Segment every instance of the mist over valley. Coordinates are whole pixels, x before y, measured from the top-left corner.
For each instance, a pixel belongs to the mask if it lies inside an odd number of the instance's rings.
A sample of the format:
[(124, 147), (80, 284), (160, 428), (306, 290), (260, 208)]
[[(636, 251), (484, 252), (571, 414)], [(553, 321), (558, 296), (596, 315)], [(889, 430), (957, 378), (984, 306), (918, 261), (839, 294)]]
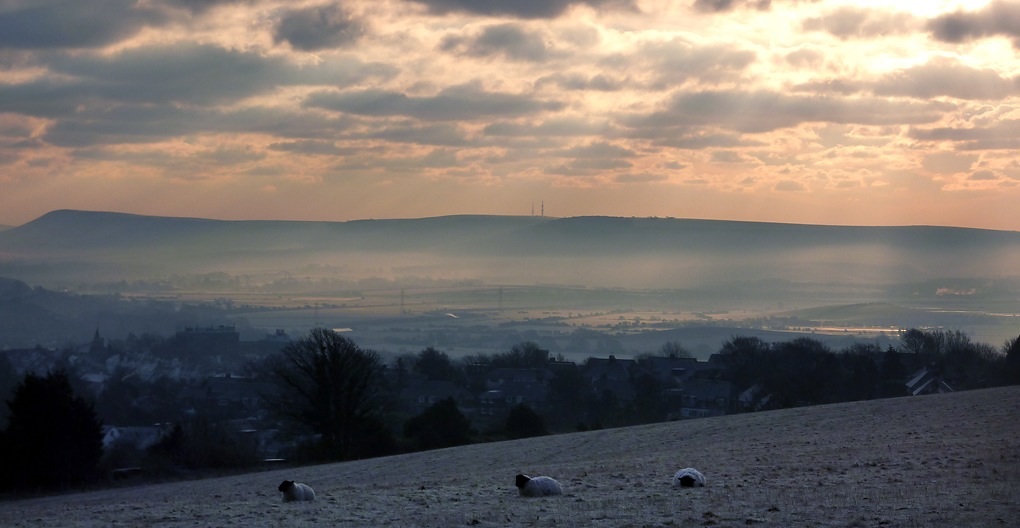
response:
[[(756, 333), (769, 340), (800, 333), (839, 344), (854, 340), (895, 339), (897, 331), (911, 327), (959, 329), (995, 346), (1016, 335), (1020, 300), (1020, 233), (930, 226), (876, 227), (824, 226), (658, 218), (503, 216), (455, 216), (402, 220), (367, 220), (344, 222), (230, 221), (61, 210), (0, 233), (0, 275), (37, 287), (74, 296), (99, 295), (121, 305), (99, 310), (71, 297), (58, 309), (35, 303), (46, 314), (30, 326), (11, 315), (2, 346), (21, 346), (58, 339), (87, 340), (97, 328), (113, 338), (129, 332), (168, 331), (188, 325), (232, 323), (250, 340), (280, 328), (297, 336), (315, 326), (347, 329), (365, 346), (398, 353), (436, 345), (455, 355), (504, 348), (515, 340), (530, 339), (570, 358), (598, 350), (630, 355), (655, 350), (663, 341), (680, 341), (704, 358), (732, 335)], [(27, 303), (24, 289), (6, 288), (1, 306), (11, 311), (14, 298)], [(159, 322), (142, 323), (144, 308), (155, 310)], [(217, 310), (215, 317), (193, 308), (198, 305)], [(182, 305), (199, 314), (180, 317)]]

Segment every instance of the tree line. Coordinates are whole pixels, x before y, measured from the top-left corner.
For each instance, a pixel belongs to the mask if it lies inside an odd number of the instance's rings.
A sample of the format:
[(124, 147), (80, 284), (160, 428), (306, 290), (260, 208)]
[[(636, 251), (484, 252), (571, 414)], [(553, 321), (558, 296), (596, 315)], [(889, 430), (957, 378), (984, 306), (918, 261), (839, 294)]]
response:
[[(304, 462), (346, 460), (572, 430), (648, 423), (667, 419), (669, 385), (650, 372), (651, 353), (636, 357), (628, 373), (632, 394), (627, 398), (593, 389), (583, 375), (584, 365), (551, 360), (549, 352), (532, 343), (522, 343), (501, 354), (469, 356), (456, 360), (433, 348), (399, 357), (388, 366), (378, 354), (333, 331), (318, 328), (251, 366), (251, 374), (276, 386), (264, 396), (275, 419), (302, 440), (292, 458)], [(718, 368), (706, 369), (698, 376), (731, 384), (734, 393), (752, 391), (756, 396), (753, 407), (729, 409), (738, 412), (889, 397), (906, 395), (905, 378), (920, 365), (930, 369), (958, 390), (1020, 383), (1020, 341), (1012, 338), (999, 349), (972, 341), (962, 332), (911, 329), (903, 334), (898, 349), (859, 345), (836, 351), (809, 337), (771, 344), (752, 337), (735, 337), (724, 343), (714, 360)], [(6, 419), (0, 437), (1, 490), (18, 491), (74, 487), (102, 482), (117, 468), (138, 464), (179, 472), (247, 468), (258, 462), (253, 442), (212, 414), (176, 418), (173, 426), (146, 452), (129, 457), (115, 449), (103, 453), (103, 417), (95, 402), (75, 390), (74, 377), (60, 367), (44, 375), (29, 372), (19, 379), (6, 402)], [(449, 382), (475, 392), (485, 388), (485, 375), (497, 367), (545, 369), (554, 363), (546, 401), (540, 408), (515, 405), (498, 426), (480, 431), (453, 399), (441, 400), (413, 417), (398, 412), (394, 397), (408, 377)], [(689, 354), (677, 343), (666, 343), (659, 352), (663, 356), (682, 357)], [(12, 378), (11, 369), (0, 360), (0, 384)]]

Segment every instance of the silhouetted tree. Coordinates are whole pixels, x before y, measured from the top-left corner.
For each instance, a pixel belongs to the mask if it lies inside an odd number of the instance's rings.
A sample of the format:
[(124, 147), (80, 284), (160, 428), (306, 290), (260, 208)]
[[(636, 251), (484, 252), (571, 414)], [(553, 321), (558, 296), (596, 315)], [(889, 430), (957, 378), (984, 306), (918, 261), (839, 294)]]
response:
[(535, 342), (527, 341), (514, 345), (509, 352), (495, 354), (492, 358), (491, 368), (543, 368), (547, 367), (549, 360), (549, 351), (541, 348)]
[[(12, 397), (14, 390), (21, 381), (14, 367), (5, 355), (0, 354), (0, 401), (6, 401)], [(6, 428), (9, 409), (6, 405), (0, 406), (0, 431)]]
[(939, 345), (936, 335), (916, 329), (910, 329), (901, 336), (900, 343), (901, 350), (906, 353), (912, 353), (921, 357), (926, 361), (930, 360), (939, 354)]
[(68, 375), (63, 371), (54, 371), (43, 377), (29, 372), (16, 388), (12, 399), (7, 402), (10, 412), (8, 425), (0, 442), (0, 455), (3, 459), (4, 486), (8, 488), (16, 484), (20, 489), (64, 487), (85, 482), (97, 476), (97, 467), (103, 452), (103, 438), (102, 425), (89, 402), (74, 393)]
[(470, 442), (472, 432), (470, 420), (464, 416), (452, 398), (447, 398), (436, 403), (428, 408), (419, 415), (411, 418), (404, 423), (404, 436), (414, 440), (417, 448), (424, 450), (463, 445)]
[(379, 426), (385, 402), (382, 373), (383, 365), (377, 352), (361, 349), (352, 341), (331, 330), (319, 328), (312, 330), (308, 337), (287, 345), (271, 363), (271, 372), (280, 389), (278, 394), (270, 397), (270, 402), (280, 414), (320, 435), (322, 453), (329, 458), (342, 460), (366, 456), (364, 449), (378, 444), (378, 438), (368, 443), (366, 437), (379, 435), (386, 428)]
[(756, 337), (737, 336), (724, 343), (719, 353), (722, 362), (726, 368), (730, 379), (739, 389), (747, 388), (761, 381), (766, 369), (769, 353), (772, 347), (767, 343)]
[(879, 369), (880, 381), (878, 392), (878, 396), (883, 398), (903, 396), (907, 395), (908, 391), (906, 385), (908, 373), (900, 357), (900, 353), (891, 346), (883, 353)]
[(869, 400), (876, 397), (880, 378), (879, 370), (875, 359), (881, 356), (881, 350), (875, 345), (858, 344), (852, 346), (843, 353), (840, 358), (843, 365), (843, 378), (839, 390), (828, 400), (837, 401)]
[(629, 380), (634, 392), (634, 398), (629, 404), (629, 411), (626, 415), (627, 421), (632, 424), (647, 423), (653, 423), (665, 419), (667, 412), (667, 405), (664, 386), (656, 377), (640, 368), (634, 368), (629, 374)]
[(1008, 384), (1020, 384), (1020, 337), (1009, 340), (1003, 345), (1003, 351), (1005, 355), (1005, 382)]
[(105, 423), (119, 425), (137, 425), (151, 421), (135, 407), (134, 403), (142, 394), (139, 386), (132, 377), (132, 372), (122, 368), (117, 368), (104, 384), (103, 392), (98, 395), (95, 406), (97, 413), (102, 417)]
[(460, 384), (464, 383), (464, 374), (455, 366), (446, 353), (439, 351), (432, 347), (428, 347), (420, 352), (417, 356), (411, 372), (424, 376), (429, 380), (448, 381)]
[(507, 416), (505, 424), (505, 429), (507, 436), (514, 439), (546, 435), (549, 433), (541, 416), (530, 407), (522, 403), (511, 408)]
[(592, 390), (586, 381), (580, 368), (574, 363), (558, 366), (553, 372), (553, 376), (549, 381), (548, 414), (553, 428), (564, 428), (570, 426), (583, 418), (586, 398)]
[(243, 435), (222, 422), (214, 422), (202, 416), (175, 425), (171, 430), (149, 449), (150, 454), (164, 459), (174, 465), (192, 469), (221, 468), (235, 468), (251, 466), (258, 462), (256, 445), (253, 439)]
[(692, 358), (693, 356), (679, 341), (669, 341), (660, 346), (660, 354), (665, 357), (674, 358)]
[(905, 333), (901, 340), (901, 346), (904, 350), (917, 353), (925, 365), (933, 369), (956, 390), (975, 389), (995, 384), (1000, 375), (989, 367), (998, 361), (998, 352), (990, 346), (972, 342), (969, 336), (960, 331), (932, 330), (923, 330), (911, 329)]

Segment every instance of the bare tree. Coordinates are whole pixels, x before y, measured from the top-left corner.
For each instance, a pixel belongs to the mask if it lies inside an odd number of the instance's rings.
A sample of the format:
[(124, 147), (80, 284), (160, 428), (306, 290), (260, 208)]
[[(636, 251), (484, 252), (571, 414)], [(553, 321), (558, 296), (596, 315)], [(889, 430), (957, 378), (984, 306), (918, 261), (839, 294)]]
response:
[(660, 346), (660, 354), (665, 357), (672, 358), (693, 358), (694, 356), (678, 341), (669, 341)]
[(278, 412), (321, 435), (321, 447), (328, 458), (345, 460), (366, 454), (358, 446), (364, 446), (368, 437), (378, 435), (383, 431), (380, 418), (383, 408), (383, 363), (376, 352), (359, 348), (354, 342), (331, 330), (316, 328), (311, 331), (309, 336), (286, 346), (271, 364), (270, 370), (280, 389), (273, 402)]

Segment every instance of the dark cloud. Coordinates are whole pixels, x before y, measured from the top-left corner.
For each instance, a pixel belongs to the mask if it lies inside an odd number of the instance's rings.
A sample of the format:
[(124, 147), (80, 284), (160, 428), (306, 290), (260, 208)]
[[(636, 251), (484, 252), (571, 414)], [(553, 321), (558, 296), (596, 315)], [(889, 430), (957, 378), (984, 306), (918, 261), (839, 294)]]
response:
[(821, 51), (817, 50), (802, 48), (788, 54), (785, 57), (786, 62), (791, 65), (798, 67), (816, 67), (824, 62), (825, 56)]
[(537, 62), (545, 60), (551, 54), (541, 33), (526, 30), (516, 23), (505, 23), (497, 25), (492, 25), (484, 30), (467, 44), (467, 54), (478, 56), (502, 55), (510, 59)]
[(695, 0), (693, 7), (698, 11), (715, 13), (747, 8), (759, 10), (768, 10), (771, 6), (771, 0)]
[(792, 86), (793, 91), (826, 94), (832, 94), (849, 95), (860, 92), (867, 88), (862, 83), (840, 79), (829, 79), (822, 81), (813, 81)]
[(548, 119), (536, 125), (507, 122), (499, 122), (488, 125), (483, 129), (483, 133), (488, 136), (499, 137), (568, 137), (601, 135), (607, 133), (609, 126), (604, 123), (580, 119), (560, 118), (562, 119)]
[(543, 171), (543, 173), (566, 176), (589, 176), (601, 174), (605, 171), (628, 169), (632, 167), (631, 163), (622, 160), (608, 159), (578, 159), (564, 164), (546, 167)]
[(512, 60), (538, 62), (547, 59), (551, 53), (542, 34), (517, 24), (509, 23), (485, 27), (479, 34), (466, 38), (449, 38), (444, 41), (441, 47), (447, 51), (458, 51), (465, 54), (475, 56), (489, 56), (500, 55)]
[(879, 95), (906, 96), (925, 99), (934, 97), (945, 96), (970, 100), (996, 100), (1020, 93), (1016, 80), (1003, 78), (994, 70), (973, 68), (948, 59), (936, 59), (925, 64), (891, 74), (876, 83), (873, 88), (874, 92)]
[(164, 23), (167, 19), (161, 11), (132, 0), (62, 0), (40, 1), (14, 2), (12, 6), (0, 12), (0, 48), (28, 49), (81, 48), (102, 47), (132, 36), (149, 24), (156, 25)]
[(805, 20), (802, 25), (803, 29), (810, 31), (824, 31), (842, 39), (859, 38), (870, 38), (898, 34), (911, 33), (921, 22), (910, 14), (848, 7), (844, 7), (833, 11), (824, 16)]
[(1014, 47), (1020, 47), (1020, 4), (996, 1), (989, 4), (979, 11), (959, 11), (941, 16), (931, 20), (927, 23), (927, 28), (937, 40), (953, 43), (965, 42), (977, 38), (981, 38), (999, 35), (1014, 39)]
[(342, 86), (370, 78), (385, 78), (393, 74), (392, 68), (341, 58), (306, 67), (299, 67), (279, 57), (267, 57), (258, 53), (228, 50), (214, 46), (192, 44), (173, 47), (154, 46), (130, 49), (114, 55), (84, 54), (50, 54), (44, 64), (53, 75), (21, 84), (0, 84), (0, 111), (45, 117), (53, 117), (75, 113), (81, 108), (139, 104), (168, 104), (211, 105), (227, 103), (270, 91), (280, 86), (305, 84)]
[(223, 5), (236, 5), (250, 4), (254, 0), (158, 0), (163, 4), (174, 7), (184, 9), (192, 13), (204, 13), (216, 7)]
[(668, 133), (659, 135), (652, 143), (657, 146), (690, 150), (699, 150), (715, 148), (757, 147), (766, 145), (759, 141), (748, 139), (735, 134), (711, 133), (681, 133), (677, 134)]
[(609, 67), (627, 68), (635, 64), (635, 60), (645, 60), (653, 77), (650, 82), (650, 89), (666, 89), (693, 80), (712, 82), (735, 80), (741, 72), (754, 63), (757, 56), (753, 51), (725, 45), (697, 46), (683, 39), (674, 39), (669, 41), (644, 44), (635, 56), (617, 56), (601, 60), (601, 65)]
[(574, 147), (566, 150), (555, 152), (555, 156), (576, 158), (581, 159), (600, 159), (613, 158), (634, 157), (635, 154), (633, 150), (602, 141), (597, 141), (587, 145)]
[(335, 156), (353, 153), (351, 149), (338, 147), (335, 141), (317, 140), (301, 140), (298, 141), (274, 143), (267, 147), (271, 150), (301, 154), (319, 156)]
[(248, 163), (261, 160), (265, 158), (265, 153), (248, 145), (237, 147), (222, 147), (200, 152), (195, 155), (196, 159), (219, 166), (224, 165), (234, 165)]
[(612, 92), (622, 90), (625, 86), (625, 81), (602, 74), (589, 75), (574, 73), (558, 73), (539, 78), (535, 83), (536, 88), (541, 88), (548, 85), (557, 86), (567, 90)]
[(424, 145), (460, 147), (467, 146), (471, 143), (464, 132), (458, 125), (451, 123), (443, 123), (423, 125), (406, 123), (395, 125), (385, 126), (379, 130), (365, 134), (352, 135), (347, 139), (376, 139), (394, 143), (406, 143)]
[(489, 16), (506, 16), (515, 18), (528, 19), (554, 18), (563, 14), (572, 5), (585, 5), (598, 9), (613, 9), (636, 10), (635, 2), (631, 0), (454, 0), (405, 0), (414, 3), (425, 5), (431, 13), (440, 14), (459, 12)]
[(329, 48), (344, 47), (357, 41), (364, 31), (361, 23), (348, 15), (338, 4), (290, 11), (282, 16), (274, 32), (275, 42), (287, 42), (294, 48), (306, 51), (314, 51)]
[(712, 152), (710, 157), (711, 161), (721, 163), (744, 163), (748, 161), (745, 157), (736, 151), (726, 150), (717, 150)]
[(746, 133), (761, 133), (811, 122), (828, 123), (849, 123), (879, 125), (931, 123), (939, 119), (945, 112), (956, 108), (948, 103), (899, 101), (882, 98), (843, 98), (793, 95), (767, 91), (744, 92), (730, 91), (702, 91), (681, 93), (675, 96), (666, 109), (645, 115), (623, 116), (621, 123), (633, 129), (680, 127), (715, 127)]
[(283, 109), (258, 108), (229, 111), (174, 105), (153, 105), (143, 104), (87, 109), (64, 116), (48, 127), (43, 139), (53, 145), (76, 148), (114, 144), (140, 144), (157, 142), (186, 135), (225, 133), (266, 134), (284, 138), (320, 138), (335, 137), (352, 126), (350, 120), (327, 117), (315, 113), (299, 114)]
[(254, 52), (233, 51), (210, 45), (178, 45), (173, 47), (156, 46), (130, 49), (113, 56), (66, 56), (49, 64), (52, 71), (77, 77), (79, 85), (112, 99), (125, 102), (184, 102), (196, 104), (214, 104), (228, 102), (267, 91), (277, 86), (292, 83), (289, 79), (297, 70), (282, 58), (270, 58)]
[(192, 14), (202, 14), (219, 5), (252, 3), (248, 0), (158, 0), (147, 2), (140, 2), (136, 0), (16, 0), (8, 2), (6, 7), (0, 13), (0, 49), (84, 49), (108, 46), (133, 36), (146, 27), (160, 27), (180, 18), (180, 13), (175, 14), (174, 10), (184, 10)]
[(990, 150), (1015, 150), (1020, 149), (1020, 119), (993, 120), (988, 126), (950, 127), (920, 128), (912, 127), (907, 135), (913, 139), (924, 141), (954, 142), (955, 149), (961, 151)]
[(416, 97), (397, 92), (372, 89), (345, 93), (321, 92), (313, 94), (304, 102), (306, 106), (360, 115), (377, 116), (405, 116), (423, 120), (436, 121), (469, 120), (502, 116), (515, 116), (532, 114), (543, 111), (554, 111), (564, 108), (564, 103), (537, 100), (527, 96), (505, 93), (486, 92), (475, 85), (470, 84), (447, 88), (434, 96)]
[(805, 191), (806, 187), (801, 183), (796, 181), (790, 180), (783, 180), (776, 183), (773, 187), (774, 191), (789, 192), (798, 192)]

